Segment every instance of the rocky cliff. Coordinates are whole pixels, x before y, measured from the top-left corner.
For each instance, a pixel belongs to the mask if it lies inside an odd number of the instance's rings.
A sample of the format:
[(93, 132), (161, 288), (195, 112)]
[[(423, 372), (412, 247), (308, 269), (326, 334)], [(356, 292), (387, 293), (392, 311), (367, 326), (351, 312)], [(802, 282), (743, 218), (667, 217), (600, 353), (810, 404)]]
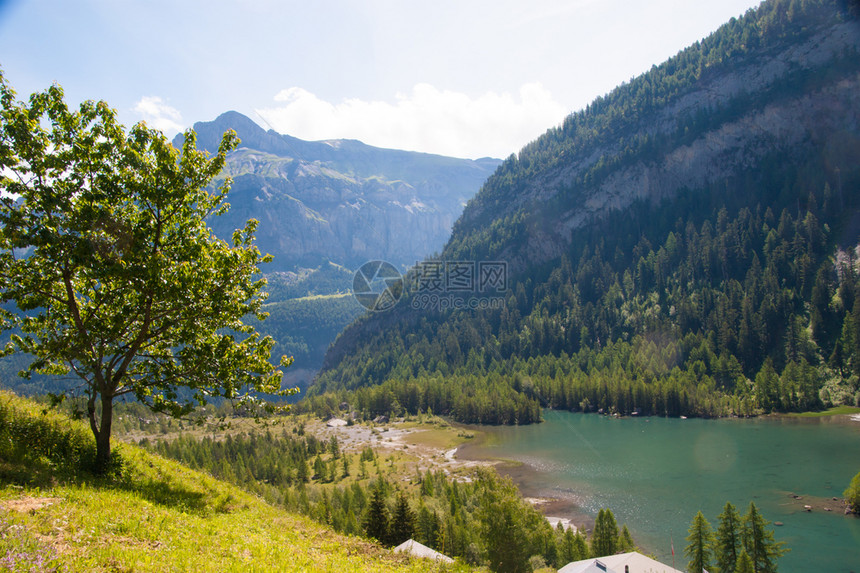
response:
[[(733, 27), (741, 28), (734, 19), (720, 31), (602, 98), (505, 162), (501, 170), (466, 208), (445, 254), (455, 257), (473, 251), (507, 260), (518, 271), (557, 257), (567, 250), (573, 231), (642, 200), (653, 204), (755, 172), (768, 160), (789, 161), (820, 153), (830, 168), (854, 164), (860, 143), (860, 24), (850, 11), (839, 13), (826, 3), (792, 23), (785, 1), (767, 11), (747, 13), (746, 20), (757, 20), (758, 34), (733, 39)], [(493, 224), (520, 215), (525, 222), (515, 241), (490, 241)]]

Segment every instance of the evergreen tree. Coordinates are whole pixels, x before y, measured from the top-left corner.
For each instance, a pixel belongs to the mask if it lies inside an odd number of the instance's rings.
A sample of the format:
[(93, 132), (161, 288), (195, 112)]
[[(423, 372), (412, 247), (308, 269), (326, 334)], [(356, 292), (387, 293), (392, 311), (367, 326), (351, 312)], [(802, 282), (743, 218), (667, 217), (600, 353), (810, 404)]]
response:
[(326, 481), (327, 477), (326, 464), (318, 453), (314, 461), (314, 474), (313, 478), (322, 481)]
[(694, 518), (689, 530), (689, 534), (687, 537), (688, 544), (685, 550), (685, 554), (690, 560), (687, 565), (687, 570), (691, 573), (701, 573), (711, 568), (711, 564), (713, 537), (711, 527), (700, 510)]
[(297, 466), (297, 470), (296, 479), (301, 483), (307, 483), (309, 480), (308, 469), (307, 462), (303, 459), (298, 462)]
[(744, 548), (742, 549), (738, 557), (737, 562), (733, 569), (724, 570), (720, 568), (720, 571), (734, 571), (734, 573), (756, 573), (751, 559)]
[(619, 552), (624, 553), (634, 551), (636, 547), (631, 534), (626, 524), (622, 526), (619, 543)]
[(718, 570), (722, 572), (728, 572), (734, 569), (738, 561), (739, 551), (743, 550), (741, 539), (741, 518), (736, 508), (728, 501), (718, 518), (719, 522), (715, 537), (715, 557)]
[(410, 507), (405, 493), (401, 492), (398, 496), (394, 513), (389, 528), (389, 544), (395, 546), (409, 539), (413, 538), (415, 531), (415, 515)]
[(577, 531), (574, 538), (574, 561), (586, 559), (589, 557), (589, 550), (587, 542), (585, 536), (581, 531)]
[(755, 573), (776, 573), (776, 560), (788, 551), (784, 546), (784, 542), (775, 542), (773, 531), (766, 529), (770, 522), (766, 521), (752, 501), (747, 513), (743, 518), (742, 538), (744, 547), (752, 562)]
[(367, 536), (382, 542), (386, 541), (389, 527), (389, 516), (381, 483), (378, 483), (374, 489), (368, 509), (363, 522), (363, 528)]
[(617, 552), (619, 544), (619, 533), (616, 521), (614, 515), (610, 509), (600, 509), (595, 524), (591, 542), (591, 556), (598, 557), (612, 555)]

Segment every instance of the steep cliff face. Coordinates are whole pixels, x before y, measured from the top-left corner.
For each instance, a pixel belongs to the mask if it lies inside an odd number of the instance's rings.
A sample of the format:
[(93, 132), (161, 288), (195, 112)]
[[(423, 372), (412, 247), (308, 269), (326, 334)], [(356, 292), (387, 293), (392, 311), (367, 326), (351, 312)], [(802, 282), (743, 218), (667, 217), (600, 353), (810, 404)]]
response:
[[(658, 68), (609, 94), (506, 162), (513, 175), (502, 181), (503, 169), (466, 208), (445, 253), (455, 258), (468, 251), (508, 261), (518, 271), (560, 256), (569, 245), (573, 231), (614, 211), (622, 211), (641, 199), (654, 203), (708, 187), (754, 169), (772, 157), (784, 162), (820, 153), (831, 167), (849, 164), (860, 145), (860, 67), (855, 62), (860, 49), (860, 24), (853, 18), (831, 17), (823, 7), (817, 17), (761, 39), (755, 49), (742, 45), (726, 52), (731, 56), (712, 63), (707, 60), (708, 40), (689, 49)], [(693, 58), (700, 58), (696, 79), (660, 98), (648, 96), (654, 84), (686, 65)], [(520, 214), (525, 222), (515, 241), (488, 243), (489, 229), (500, 221)], [(618, 99), (643, 101), (641, 106), (606, 112)], [(593, 130), (590, 116), (601, 116), (605, 123)]]
[(355, 141), (308, 142), (262, 130), (249, 119), (235, 112), (227, 112), (214, 121), (194, 125), (200, 147), (214, 152), (224, 131), (234, 128), (242, 141), (241, 147), (229, 155), (226, 173), (235, 179), (229, 198), (231, 209), (227, 215), (214, 219), (211, 223), (218, 236), (227, 237), (251, 217), (260, 220), (256, 239), (261, 250), (275, 256), (267, 271), (282, 271), (304, 266), (317, 266), (325, 260), (353, 267), (371, 259), (383, 259), (398, 265), (410, 265), (442, 248), (464, 206), (499, 162), (491, 159), (472, 161), (411, 152), (375, 148)]

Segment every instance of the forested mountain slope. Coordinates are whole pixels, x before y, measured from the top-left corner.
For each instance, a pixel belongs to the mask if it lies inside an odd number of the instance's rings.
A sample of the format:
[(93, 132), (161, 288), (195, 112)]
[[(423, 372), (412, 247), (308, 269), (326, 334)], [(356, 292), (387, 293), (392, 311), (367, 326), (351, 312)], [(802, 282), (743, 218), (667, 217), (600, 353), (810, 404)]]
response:
[[(406, 282), (411, 290), (393, 311), (363, 318), (343, 333), (329, 353), (314, 392), (362, 388), (348, 397), (369, 411), (430, 408), (473, 422), (526, 423), (540, 419), (539, 406), (677, 415), (716, 415), (812, 409), (831, 403), (856, 402), (860, 369), (860, 290), (856, 249), (860, 225), (860, 28), (856, 4), (818, 0), (767, 1), (666, 62), (599, 99), (504, 162), (465, 209), (442, 256), (447, 261), (502, 261), (509, 265), (504, 305), (485, 309), (421, 310), (421, 276)], [(322, 410), (341, 397), (331, 395), (310, 404)]]

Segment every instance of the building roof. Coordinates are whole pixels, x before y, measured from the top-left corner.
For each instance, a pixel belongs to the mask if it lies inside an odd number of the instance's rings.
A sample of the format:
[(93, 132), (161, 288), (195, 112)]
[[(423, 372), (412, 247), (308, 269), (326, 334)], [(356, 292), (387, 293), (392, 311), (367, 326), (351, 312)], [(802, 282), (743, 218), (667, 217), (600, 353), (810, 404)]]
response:
[(455, 561), (449, 557), (430, 548), (412, 539), (409, 539), (393, 549), (394, 552), (399, 552), (406, 553), (415, 557), (425, 558), (447, 563), (452, 563)]
[(572, 562), (559, 569), (557, 573), (684, 573), (679, 570), (636, 552), (620, 554)]

